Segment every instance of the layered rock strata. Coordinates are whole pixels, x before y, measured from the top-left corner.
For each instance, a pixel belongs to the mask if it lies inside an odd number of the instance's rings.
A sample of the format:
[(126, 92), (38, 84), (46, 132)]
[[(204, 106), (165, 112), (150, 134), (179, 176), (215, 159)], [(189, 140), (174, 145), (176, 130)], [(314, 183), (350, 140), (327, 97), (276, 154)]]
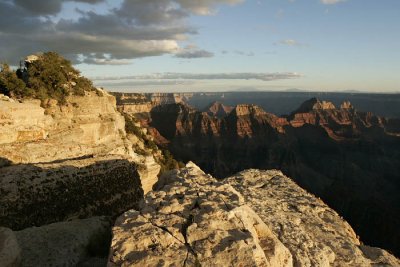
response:
[(116, 110), (115, 98), (104, 91), (99, 91), (103, 96), (98, 95), (94, 92), (87, 93), (87, 96), (69, 96), (67, 105), (60, 106), (53, 101), (48, 101), (46, 109), (41, 107), (39, 100), (29, 100), (22, 103), (15, 101), (0, 101), (0, 156), (16, 163), (30, 163), (47, 162), (81, 157), (86, 155), (109, 154), (132, 155), (132, 150), (129, 144), (125, 142), (125, 124), (124, 119)]
[[(280, 169), (308, 191), (317, 195), (348, 220), (365, 242), (388, 249), (400, 256), (400, 233), (397, 229), (397, 223), (400, 219), (400, 155), (399, 120), (380, 117), (368, 112), (359, 112), (347, 101), (338, 109), (333, 104), (313, 98), (306, 102), (289, 116), (279, 117), (269, 113), (254, 105), (239, 105), (226, 116), (222, 118), (212, 116), (181, 104), (165, 105), (152, 109), (150, 126), (156, 128), (161, 136), (165, 137), (170, 142), (164, 142), (175, 158), (184, 162), (192, 160), (203, 169), (218, 178), (223, 178), (248, 168), (265, 169)], [(158, 137), (156, 141), (163, 139)]]
[(53, 100), (42, 103), (38, 100), (26, 100), (20, 102), (4, 97), (0, 100), (0, 223), (15, 230), (35, 225), (37, 226), (75, 218), (85, 218), (97, 215), (108, 215), (113, 216), (133, 207), (137, 207), (137, 204), (156, 182), (160, 167), (151, 155), (143, 157), (135, 153), (125, 131), (125, 119), (116, 109), (116, 98), (101, 89), (96, 92), (87, 92), (85, 96), (69, 96), (65, 105), (59, 105)]

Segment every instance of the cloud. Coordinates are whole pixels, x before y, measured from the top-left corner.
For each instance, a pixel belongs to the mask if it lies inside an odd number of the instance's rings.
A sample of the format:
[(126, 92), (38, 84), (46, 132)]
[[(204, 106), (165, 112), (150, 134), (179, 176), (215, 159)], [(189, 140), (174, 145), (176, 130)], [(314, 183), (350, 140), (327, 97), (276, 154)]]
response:
[(303, 77), (301, 74), (295, 72), (261, 73), (172, 73), (166, 72), (168, 73), (159, 73), (144, 75), (123, 76), (103, 77), (92, 77), (96, 81), (105, 81), (128, 80), (253, 80), (270, 81), (288, 79), (294, 79)]
[(185, 81), (163, 80), (124, 80), (122, 81), (102, 81), (96, 82), (96, 85), (103, 87), (110, 88), (122, 87), (143, 86), (166, 86), (187, 85), (191, 85), (196, 84), (192, 81)]
[(39, 15), (51, 15), (56, 14), (60, 12), (62, 8), (62, 3), (67, 1), (74, 2), (79, 2), (93, 4), (104, 2), (104, 0), (58, 0), (44, 1), (40, 1), (40, 3), (39, 4), (37, 0), (14, 0), (15, 5), (24, 9), (28, 12)]
[(195, 58), (209, 58), (214, 56), (215, 55), (211, 52), (204, 50), (191, 50), (187, 51), (181, 51), (176, 54), (175, 57), (180, 58), (192, 59)]
[(280, 41), (280, 44), (291, 46), (301, 46), (302, 44), (292, 39), (288, 39)]
[(253, 56), (255, 55), (254, 52), (248, 52), (237, 50), (235, 50), (234, 53), (238, 55), (245, 56), (250, 56), (248, 57)]
[(195, 45), (189, 45), (187, 46), (177, 51), (177, 52), (175, 55), (175, 57), (180, 58), (190, 59), (199, 58), (209, 58), (214, 56), (214, 53), (201, 49), (197, 49), (199, 48)]
[(320, 0), (321, 2), (322, 3), (326, 5), (331, 5), (336, 4), (340, 2), (344, 2), (348, 0)]
[[(121, 5), (105, 11), (98, 11), (97, 5), (109, 6), (112, 0), (54, 0), (48, 1), (26, 0), (9, 0), (0, 2), (0, 61), (7, 61), (13, 64), (22, 57), (40, 51), (55, 51), (60, 53), (77, 63), (82, 62), (90, 64), (125, 64), (131, 60), (137, 58), (167, 54), (171, 54), (181, 58), (189, 58), (210, 57), (214, 55), (210, 52), (199, 48), (193, 49), (187, 49), (179, 47), (179, 42), (185, 40), (191, 35), (197, 34), (197, 30), (188, 24), (188, 18), (193, 15), (207, 15), (214, 14), (217, 7), (222, 4), (235, 5), (243, 0), (200, 0), (196, 1), (188, 0), (122, 0)], [(64, 17), (62, 10), (64, 2), (74, 2), (78, 10), (82, 3), (93, 5), (90, 11), (77, 10), (74, 19)]]

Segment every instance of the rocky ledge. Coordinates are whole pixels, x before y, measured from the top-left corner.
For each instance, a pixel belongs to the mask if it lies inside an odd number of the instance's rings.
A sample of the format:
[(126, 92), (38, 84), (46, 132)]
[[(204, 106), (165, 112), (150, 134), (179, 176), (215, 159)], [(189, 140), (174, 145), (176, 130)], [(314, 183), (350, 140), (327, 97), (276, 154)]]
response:
[(147, 194), (145, 200), (139, 210), (130, 210), (118, 218), (113, 229), (113, 235), (108, 266), (294, 266), (400, 266), (400, 261), (386, 251), (362, 245), (348, 223), (320, 200), (304, 191), (279, 171), (247, 170), (220, 182), (202, 172), (194, 163), (189, 163), (186, 168), (168, 173), (161, 177), (154, 190)]

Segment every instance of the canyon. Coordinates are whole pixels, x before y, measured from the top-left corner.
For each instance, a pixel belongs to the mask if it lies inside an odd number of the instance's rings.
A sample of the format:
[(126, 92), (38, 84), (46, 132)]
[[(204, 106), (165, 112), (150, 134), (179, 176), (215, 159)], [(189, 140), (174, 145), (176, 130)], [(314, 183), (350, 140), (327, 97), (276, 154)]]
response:
[[(337, 110), (332, 103), (311, 99), (287, 117), (280, 117), (267, 112), (257, 105), (243, 104), (231, 107), (220, 102), (212, 103), (201, 111), (187, 105), (194, 94), (111, 94), (102, 89), (93, 87), (80, 76), (66, 73), (67, 91), (54, 92), (50, 89), (40, 98), (0, 94), (0, 266), (213, 266), (217, 265), (272, 266), (400, 266), (400, 261), (388, 251), (374, 246), (383, 240), (383, 247), (395, 251), (388, 241), (396, 240), (398, 232), (392, 228), (398, 202), (396, 177), (391, 175), (395, 172), (399, 133), (399, 121), (357, 112), (348, 101)], [(304, 190), (301, 186), (329, 201), (343, 205), (354, 215), (356, 206), (371, 222), (359, 221), (366, 230), (374, 223), (387, 230), (376, 228), (376, 235), (364, 244), (346, 221), (320, 199)], [(363, 153), (366, 147), (370, 157), (379, 157), (376, 165), (362, 157), (364, 172), (360, 173), (358, 167), (342, 169), (343, 177), (329, 176), (337, 166), (332, 155), (324, 169), (313, 168), (305, 159), (313, 155), (313, 162), (323, 163), (328, 152), (342, 151), (351, 158)], [(85, 90), (78, 90), (70, 80), (77, 79), (86, 83)], [(377, 208), (385, 212), (379, 221), (369, 211)], [(318, 146), (322, 141), (324, 154), (315, 148), (306, 152), (315, 141)], [(61, 60), (55, 53), (35, 57), (36, 61), (48, 56)], [(380, 200), (366, 203), (364, 198), (376, 197)], [(380, 141), (372, 151), (368, 142)], [(331, 191), (335, 194), (321, 195), (319, 190)], [(293, 181), (278, 170), (294, 175)], [(344, 142), (349, 150), (339, 150)], [(373, 186), (376, 195), (369, 195)]]
[(155, 103), (149, 112), (135, 114), (143, 124), (150, 129), (159, 145), (167, 147), (176, 158), (184, 162), (191, 160), (207, 172), (220, 179), (249, 168), (281, 170), (302, 187), (320, 197), (349, 221), (365, 243), (383, 247), (400, 254), (398, 245), (399, 233), (396, 229), (400, 211), (400, 198), (398, 193), (400, 189), (400, 119), (377, 116), (370, 112), (360, 112), (349, 101), (345, 101), (337, 108), (333, 103), (312, 98), (306, 101), (288, 115), (278, 116), (267, 112), (257, 105), (251, 104), (241, 104), (224, 111), (223, 104), (216, 103), (200, 111), (182, 101), (160, 105)]
[[(0, 101), (1, 135), (0, 198), (0, 266), (145, 266), (154, 265), (199, 266), (239, 264), (246, 266), (373, 266), (377, 265), (396, 266), (400, 264), (398, 259), (385, 250), (363, 244), (350, 225), (322, 201), (304, 190), (278, 170), (266, 171), (251, 169), (235, 174), (223, 180), (215, 179), (190, 161), (184, 168), (169, 171), (162, 168), (164, 154), (152, 142), (163, 141), (163, 145), (171, 146), (178, 135), (188, 142), (190, 135), (196, 135), (200, 143), (215, 138), (227, 138), (229, 124), (237, 128), (229, 137), (249, 140), (253, 137), (269, 136), (269, 141), (288, 131), (289, 121), (266, 112), (256, 105), (240, 105), (232, 109), (219, 103), (210, 106), (208, 112), (200, 112), (182, 103), (165, 104), (161, 101), (146, 112), (141, 108), (117, 112), (123, 108), (116, 98), (103, 90), (69, 98), (67, 104), (61, 106), (56, 103), (43, 104), (35, 100), (17, 101), (2, 95)], [(300, 128), (313, 119), (304, 115), (292, 120), (294, 125)], [(366, 115), (363, 120), (373, 123), (387, 123)], [(317, 102), (311, 108), (332, 108), (326, 104)], [(228, 117), (243, 118), (240, 122), (224, 122)], [(393, 123), (390, 136), (395, 139), (397, 126)], [(184, 143), (186, 153), (192, 153), (191, 143)], [(254, 128), (255, 121), (269, 129)], [(154, 125), (162, 120), (166, 130)], [(334, 131), (332, 136), (344, 136), (342, 131)], [(209, 153), (205, 145), (201, 153)], [(352, 109), (349, 103), (342, 108)], [(253, 118), (252, 124), (248, 124), (248, 118)], [(226, 157), (238, 157), (228, 153)]]

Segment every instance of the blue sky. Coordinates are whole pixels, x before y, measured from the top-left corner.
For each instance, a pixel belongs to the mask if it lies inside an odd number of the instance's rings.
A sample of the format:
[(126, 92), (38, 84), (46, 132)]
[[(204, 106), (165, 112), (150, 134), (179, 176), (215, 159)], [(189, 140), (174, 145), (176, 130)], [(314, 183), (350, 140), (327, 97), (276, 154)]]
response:
[[(350, 0), (344, 1), (324, 0), (204, 0), (200, 1), (178, 0), (122, 0), (116, 1), (94, 0), (56, 0), (59, 6), (31, 6), (32, 0), (1, 0), (2, 10), (10, 9), (19, 16), (21, 26), (27, 23), (37, 25), (31, 29), (35, 36), (27, 34), (25, 28), (15, 26), (12, 34), (4, 28), (8, 25), (0, 22), (0, 42), (8, 44), (26, 39), (32, 46), (20, 45), (9, 48), (0, 44), (0, 55), (9, 61), (11, 56), (21, 56), (38, 51), (55, 50), (74, 61), (84, 75), (93, 78), (96, 84), (111, 90), (124, 91), (204, 91), (251, 90), (284, 90), (294, 88), (322, 91), (358, 90), (376, 92), (400, 92), (400, 82), (400, 0)], [(20, 31), (22, 36), (15, 36)]]

